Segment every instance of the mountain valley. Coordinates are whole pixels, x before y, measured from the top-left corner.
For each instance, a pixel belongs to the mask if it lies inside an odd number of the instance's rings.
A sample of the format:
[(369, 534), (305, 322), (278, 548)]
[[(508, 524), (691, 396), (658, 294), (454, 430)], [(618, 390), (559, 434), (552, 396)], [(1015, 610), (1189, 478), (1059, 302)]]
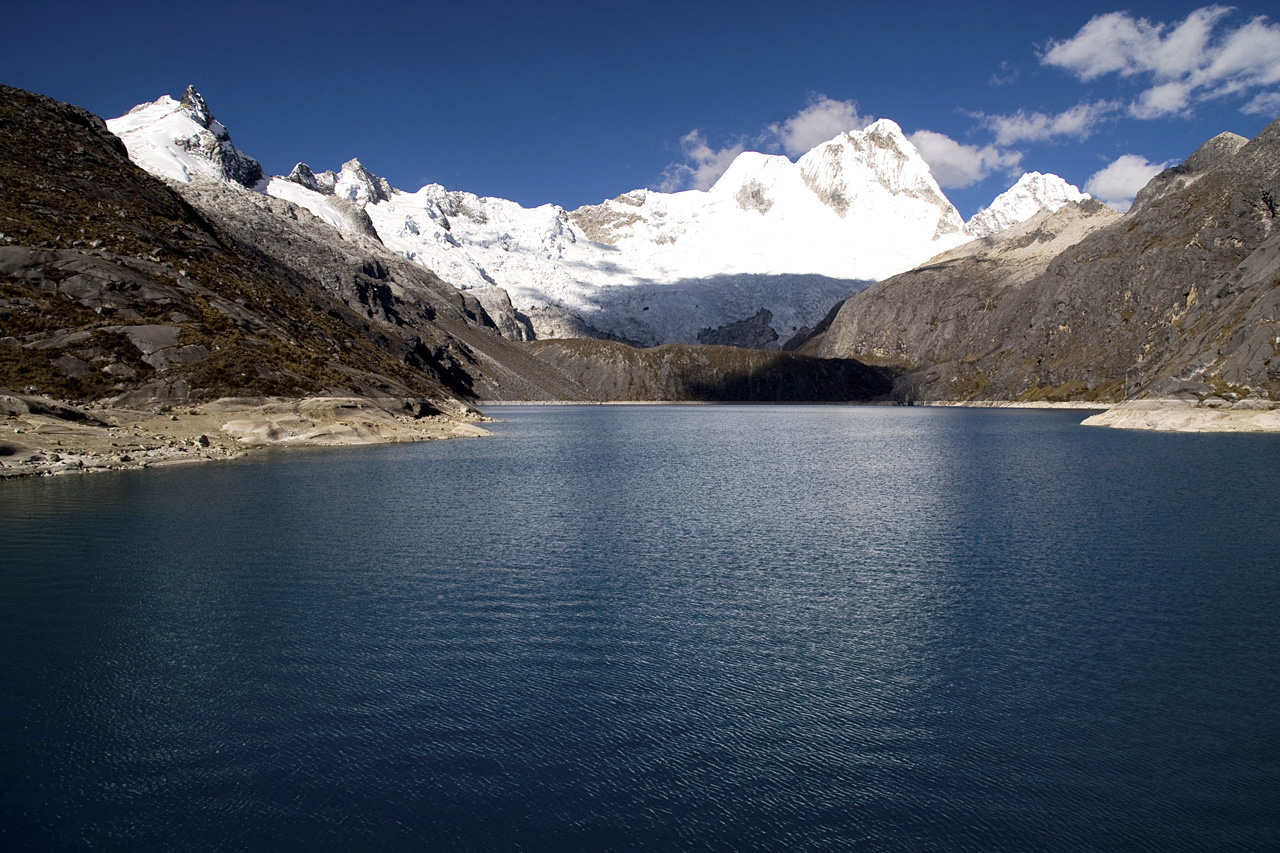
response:
[[(896, 125), (886, 120), (841, 135), (798, 159), (743, 153), (710, 191), (667, 194), (644, 189), (570, 212), (551, 205), (535, 208), (432, 186), (401, 193), (353, 159), (336, 172), (316, 173), (301, 163), (286, 177), (271, 177), (235, 145), (194, 88), (181, 99), (163, 98), (109, 122), (39, 95), (3, 86), (0, 96), (0, 381), (6, 418), (0, 431), (0, 474), (79, 469), (144, 464), (146, 446), (169, 448), (158, 455), (225, 456), (254, 444), (367, 442), (475, 433), (480, 401), (779, 401), (1143, 405), (1109, 424), (1160, 428), (1149, 401), (1177, 403), (1177, 428), (1268, 428), (1280, 390), (1280, 233), (1274, 225), (1280, 189), (1280, 123), (1250, 140), (1224, 133), (1151, 181), (1122, 215), (1053, 176), (1030, 173), (965, 224)], [(190, 436), (163, 425), (181, 411), (242, 424), (238, 432), (204, 419)], [(129, 420), (149, 425), (130, 445), (100, 432)], [(95, 430), (93, 458), (66, 452), (76, 431)]]

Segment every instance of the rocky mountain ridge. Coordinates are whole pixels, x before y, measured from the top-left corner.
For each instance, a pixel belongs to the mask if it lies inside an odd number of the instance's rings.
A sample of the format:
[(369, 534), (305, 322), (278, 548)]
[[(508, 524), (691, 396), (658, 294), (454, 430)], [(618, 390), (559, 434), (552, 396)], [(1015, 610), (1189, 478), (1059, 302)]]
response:
[[(182, 171), (197, 182), (165, 184), (131, 164), (126, 147), (94, 115), (37, 95), (0, 87), (0, 182), (5, 186), (0, 217), (0, 388), (83, 401), (109, 400), (121, 405), (177, 405), (225, 396), (300, 396), (323, 393), (386, 399), (415, 412), (475, 413), (469, 403), (482, 396), (572, 398), (578, 391), (502, 336), (479, 303), (382, 247), (375, 239), (352, 234), (341, 238), (289, 204), (200, 172)], [(200, 103), (166, 107), (181, 131), (189, 130)], [(187, 198), (175, 193), (175, 185), (191, 189)]]
[[(483, 198), (431, 184), (413, 193), (399, 192), (352, 159), (337, 172), (316, 172), (300, 162), (289, 176), (263, 180), (259, 190), (300, 205), (337, 229), (378, 235), (384, 244), (499, 311), (508, 302), (519, 320), (507, 326), (514, 337), (591, 336), (651, 345), (671, 341), (694, 343), (703, 330), (730, 327), (767, 310), (772, 320), (751, 345), (775, 347), (820, 320), (828, 307), (874, 280), (909, 268), (971, 237), (917, 152), (894, 122), (882, 119), (865, 129), (843, 133), (792, 163), (787, 157), (742, 153), (711, 190), (670, 194), (640, 190), (570, 212), (551, 204), (529, 210), (505, 199)], [(172, 99), (164, 98), (107, 124), (119, 128), (137, 163), (155, 173), (183, 181), (171, 162), (182, 157), (157, 151), (152, 143), (165, 134), (138, 126), (146, 116), (168, 117)], [(982, 233), (1035, 212), (1025, 204), (997, 206)], [(1068, 193), (1020, 196), (1044, 207), (1061, 206)], [(629, 287), (645, 291), (643, 299), (623, 292)], [(749, 278), (754, 286), (745, 293), (737, 284)], [(797, 301), (797, 283), (811, 292)]]

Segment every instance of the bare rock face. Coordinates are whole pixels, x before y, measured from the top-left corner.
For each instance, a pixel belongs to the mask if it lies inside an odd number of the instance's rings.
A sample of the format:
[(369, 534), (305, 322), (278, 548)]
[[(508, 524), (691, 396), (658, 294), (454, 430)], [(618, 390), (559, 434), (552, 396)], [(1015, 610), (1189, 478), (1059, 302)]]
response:
[(609, 203), (582, 207), (568, 214), (569, 218), (580, 229), (587, 240), (605, 245), (614, 245), (625, 228), (633, 225), (641, 220), (641, 214), (631, 208), (643, 207), (645, 191), (636, 191), (632, 193), (620, 195)]
[(668, 344), (643, 350), (615, 342), (576, 339), (535, 341), (528, 346), (536, 356), (585, 388), (589, 399), (601, 401), (700, 401), (823, 402), (865, 401), (884, 398), (893, 383), (885, 372), (852, 359), (823, 359), (776, 351), (749, 350), (735, 347)]
[(1109, 215), (1088, 201), (935, 259), (930, 264), (879, 283), (847, 300), (801, 351), (873, 359), (901, 370), (895, 392), (900, 399), (949, 400), (1081, 400), (1111, 402), (1129, 398), (1174, 397), (1203, 403), (1220, 400), (1229, 405), (1248, 399), (1280, 400), (1280, 229), (1276, 225), (1280, 183), (1280, 122), (1273, 123), (1247, 144), (1227, 133), (1207, 142), (1185, 163), (1154, 177), (1124, 217)]
[(1186, 188), (1206, 173), (1221, 166), (1233, 157), (1249, 141), (1241, 136), (1227, 131), (1204, 143), (1184, 162), (1158, 174), (1136, 195), (1131, 209), (1141, 209), (1168, 193)]
[(779, 337), (772, 327), (773, 314), (763, 308), (753, 316), (737, 322), (724, 325), (714, 329), (706, 328), (699, 332), (697, 339), (699, 344), (710, 345), (732, 346), (753, 349), (776, 349)]
[(467, 293), (477, 299), (483, 307), (485, 312), (492, 320), (499, 333), (506, 339), (516, 341), (529, 341), (535, 338), (534, 328), (528, 316), (513, 307), (508, 292), (498, 287), (472, 288)]
[[(299, 162), (295, 166), (286, 179), (313, 191), (318, 192), (324, 192), (321, 188), (314, 173), (306, 163)], [(328, 189), (331, 194), (332, 186), (329, 185)]]
[(192, 152), (196, 152), (216, 165), (226, 179), (251, 188), (264, 177), (260, 164), (253, 158), (240, 151), (232, 144), (229, 133), (223, 125), (214, 118), (203, 98), (192, 86), (188, 86), (181, 99), (181, 107), (206, 130), (183, 141), (183, 147)]

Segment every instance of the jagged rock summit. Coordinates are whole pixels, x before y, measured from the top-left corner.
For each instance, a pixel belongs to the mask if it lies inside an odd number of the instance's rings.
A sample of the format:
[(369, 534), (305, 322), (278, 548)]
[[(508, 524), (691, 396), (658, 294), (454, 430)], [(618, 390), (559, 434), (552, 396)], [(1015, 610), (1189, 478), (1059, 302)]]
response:
[(317, 193), (334, 196), (362, 204), (387, 201), (395, 191), (386, 180), (372, 174), (354, 157), (342, 165), (340, 172), (326, 171), (316, 175), (306, 163), (298, 163), (286, 179)]
[(196, 175), (251, 187), (256, 186), (264, 177), (260, 163), (235, 147), (226, 128), (214, 118), (204, 99), (192, 86), (188, 86), (180, 101), (166, 95), (153, 102), (139, 105), (125, 115), (108, 121), (107, 127), (124, 141), (134, 162), (154, 174), (183, 183), (190, 182)]
[[(235, 169), (240, 156), (197, 92), (189, 89), (181, 103), (165, 97), (110, 122), (140, 166), (165, 177), (186, 182), (194, 175), (235, 182), (298, 205), (340, 231), (376, 235), (383, 244), (496, 309), (509, 304), (519, 320), (506, 326), (519, 336), (589, 335), (651, 345), (667, 342), (695, 343), (701, 333), (734, 326), (767, 311), (771, 319), (756, 343), (775, 347), (818, 322), (834, 303), (874, 281), (911, 268), (972, 238), (961, 217), (934, 180), (927, 165), (896, 123), (883, 118), (864, 129), (842, 133), (793, 162), (782, 156), (743, 152), (710, 190), (672, 193), (639, 190), (569, 212), (552, 204), (530, 209), (504, 199), (481, 197), (431, 184), (411, 193), (398, 191), (353, 158), (335, 172), (317, 172), (300, 162), (288, 176), (252, 182), (253, 169)], [(994, 205), (983, 235), (1058, 204), (1064, 194), (1048, 192), (1051, 176), (1041, 176), (1040, 185)]]

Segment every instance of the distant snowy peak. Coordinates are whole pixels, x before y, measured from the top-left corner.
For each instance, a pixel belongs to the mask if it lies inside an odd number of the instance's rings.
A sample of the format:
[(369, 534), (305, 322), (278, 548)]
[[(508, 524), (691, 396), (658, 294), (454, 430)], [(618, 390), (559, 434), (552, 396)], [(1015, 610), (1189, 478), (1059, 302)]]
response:
[(937, 209), (939, 217), (938, 236), (958, 233), (964, 221), (937, 184), (927, 164), (896, 123), (882, 118), (861, 131), (852, 130), (816, 147), (801, 157), (797, 163), (805, 183), (825, 203), (843, 217), (852, 207), (872, 205), (885, 196), (902, 196), (919, 200)]
[(108, 128), (124, 142), (133, 161), (148, 172), (183, 183), (191, 182), (197, 176), (254, 187), (264, 178), (260, 163), (235, 147), (226, 128), (214, 118), (203, 98), (192, 86), (188, 86), (180, 101), (166, 95), (154, 102), (140, 105), (123, 116), (106, 121)]
[(877, 279), (905, 270), (967, 239), (959, 213), (941, 191), (924, 160), (893, 121), (881, 120), (864, 129), (842, 133), (810, 151), (794, 163), (782, 156), (751, 152), (740, 153), (710, 190), (669, 194), (639, 189), (598, 205), (583, 206), (568, 216), (588, 240), (617, 247), (635, 270), (657, 282), (729, 273), (816, 274), (848, 279)]
[(1031, 172), (1023, 175), (1014, 186), (994, 199), (990, 206), (978, 212), (965, 226), (965, 230), (974, 238), (982, 238), (998, 232), (1029, 219), (1042, 211), (1055, 212), (1069, 203), (1082, 201), (1092, 197), (1056, 175)]
[(344, 164), (339, 172), (326, 171), (317, 175), (304, 163), (298, 163), (286, 179), (323, 195), (332, 195), (361, 205), (389, 200), (396, 191), (386, 180), (370, 173), (358, 160), (353, 158)]

